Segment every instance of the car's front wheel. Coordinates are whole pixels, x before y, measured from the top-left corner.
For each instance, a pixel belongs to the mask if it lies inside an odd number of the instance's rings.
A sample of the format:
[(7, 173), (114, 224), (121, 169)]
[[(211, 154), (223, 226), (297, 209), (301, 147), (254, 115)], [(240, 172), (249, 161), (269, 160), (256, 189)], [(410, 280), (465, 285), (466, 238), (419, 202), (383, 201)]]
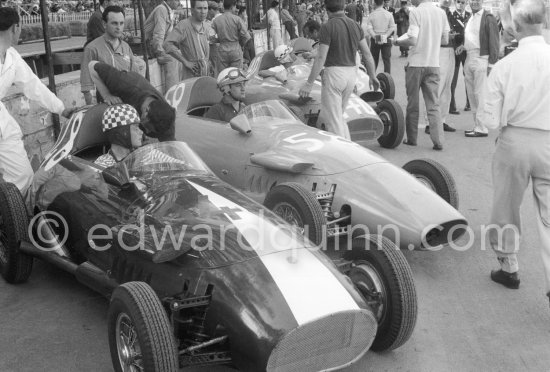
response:
[(116, 372), (139, 371), (172, 372), (178, 371), (178, 358), (175, 340), (167, 315), (155, 292), (148, 284), (141, 282), (128, 282), (116, 288), (112, 295), (108, 313), (108, 335), (112, 361)]
[(393, 350), (404, 344), (411, 336), (415, 326), (417, 317), (417, 297), (411, 269), (402, 253), (394, 243), (387, 238), (379, 235), (370, 235), (354, 239), (352, 250), (343, 257), (352, 262), (351, 268), (347, 274), (372, 310), (378, 321), (378, 331), (371, 348), (376, 351)]
[(264, 201), (264, 206), (271, 210), (281, 217), (290, 224), (300, 229), (313, 243), (318, 245), (322, 243), (325, 231), (326, 219), (322, 209), (314, 194), (298, 183), (289, 182), (277, 185), (268, 192)]
[(385, 99), (378, 103), (375, 109), (384, 126), (383, 134), (377, 139), (380, 145), (385, 148), (395, 148), (402, 142), (405, 132), (405, 121), (402, 109), (397, 102), (392, 99)]
[(8, 283), (15, 284), (27, 281), (31, 273), (33, 264), (33, 257), (19, 251), (19, 248), (22, 241), (28, 241), (28, 223), (29, 223), (26, 206), (18, 189), (14, 184), (5, 182), (0, 182), (0, 269), (3, 277)]
[(383, 72), (377, 75), (377, 79), (379, 80), (380, 84), (380, 89), (383, 93), (385, 99), (394, 99), (396, 90), (394, 81), (391, 75), (387, 73)]

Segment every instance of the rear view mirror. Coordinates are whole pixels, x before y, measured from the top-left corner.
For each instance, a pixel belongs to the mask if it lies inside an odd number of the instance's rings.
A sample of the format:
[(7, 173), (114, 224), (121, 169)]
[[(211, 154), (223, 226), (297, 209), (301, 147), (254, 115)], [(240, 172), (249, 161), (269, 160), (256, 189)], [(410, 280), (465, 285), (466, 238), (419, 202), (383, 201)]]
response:
[(242, 134), (250, 134), (251, 132), (251, 127), (246, 115), (242, 114), (240, 114), (230, 120), (230, 124), (231, 128), (237, 131)]

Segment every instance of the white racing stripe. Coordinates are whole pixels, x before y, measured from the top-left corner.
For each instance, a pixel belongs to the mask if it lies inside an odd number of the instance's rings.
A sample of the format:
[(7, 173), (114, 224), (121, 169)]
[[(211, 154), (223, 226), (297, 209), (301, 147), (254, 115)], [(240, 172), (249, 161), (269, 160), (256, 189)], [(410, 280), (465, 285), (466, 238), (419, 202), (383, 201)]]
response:
[(202, 194), (208, 196), (209, 201), (221, 210), (227, 209), (226, 217), (230, 220), (258, 255), (265, 267), (271, 275), (285, 299), (297, 322), (300, 325), (340, 311), (359, 310), (358, 305), (347, 290), (327, 267), (311, 252), (302, 246), (299, 239), (293, 239), (291, 234), (260, 215), (255, 215), (224, 197), (190, 181), (187, 181)]

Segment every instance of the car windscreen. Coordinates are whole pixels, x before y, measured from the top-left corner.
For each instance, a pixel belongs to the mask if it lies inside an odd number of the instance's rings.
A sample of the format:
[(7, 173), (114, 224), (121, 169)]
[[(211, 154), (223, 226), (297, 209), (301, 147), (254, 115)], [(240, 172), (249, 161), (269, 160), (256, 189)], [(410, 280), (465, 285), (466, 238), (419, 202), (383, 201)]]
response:
[(268, 121), (273, 122), (274, 120), (284, 122), (286, 123), (299, 122), (299, 120), (289, 109), (283, 102), (276, 100), (269, 100), (267, 101), (255, 103), (245, 107), (239, 116), (246, 118), (251, 125), (260, 125)]

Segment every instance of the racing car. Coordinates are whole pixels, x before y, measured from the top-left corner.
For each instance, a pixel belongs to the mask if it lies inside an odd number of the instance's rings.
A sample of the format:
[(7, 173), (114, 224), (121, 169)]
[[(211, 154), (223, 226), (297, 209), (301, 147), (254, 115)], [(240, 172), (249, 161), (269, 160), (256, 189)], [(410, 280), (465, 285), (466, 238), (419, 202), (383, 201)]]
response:
[[(399, 347), (411, 336), (416, 319), (416, 295), (410, 268), (403, 256), (388, 238), (371, 235), (358, 236), (353, 243), (362, 249), (351, 251), (347, 260), (334, 263), (310, 241), (275, 214), (217, 178), (208, 167), (185, 143), (175, 141), (150, 144), (136, 150), (113, 167), (103, 168), (93, 163), (109, 146), (100, 124), (105, 104), (79, 110), (71, 118), (35, 175), (32, 198), (33, 216), (30, 223), (21, 194), (13, 184), (0, 182), (0, 267), (2, 276), (8, 283), (21, 283), (29, 278), (35, 256), (73, 274), (78, 281), (110, 298), (107, 320), (111, 357), (115, 371), (175, 371), (182, 367), (201, 365), (229, 364), (245, 371), (305, 371), (334, 370), (354, 363), (370, 349), (381, 350)], [(286, 186), (296, 198), (309, 193), (298, 184), (286, 182)], [(363, 285), (358, 289), (344, 273)]]
[[(344, 116), (349, 127), (351, 139), (362, 146), (370, 146), (376, 139), (383, 148), (396, 148), (403, 140), (405, 129), (405, 122), (402, 109), (394, 99), (395, 91), (393, 80), (389, 74), (383, 73), (378, 75), (381, 85), (382, 91), (370, 91), (369, 86), (369, 77), (361, 66), (358, 71), (355, 93), (351, 95)], [(259, 71), (266, 70), (280, 64), (275, 58), (273, 51), (266, 51), (256, 56), (251, 63), (247, 72), (248, 82), (245, 103), (249, 104), (274, 99), (282, 99), (301, 120), (309, 126), (316, 127), (321, 108), (321, 83), (318, 79), (313, 86), (309, 99), (305, 100), (299, 97), (298, 92), (301, 85), (306, 81), (311, 69), (311, 64), (302, 59), (290, 68), (295, 72), (289, 75), (288, 79), (284, 84), (273, 77), (263, 78), (258, 75)], [(295, 47), (295, 52), (299, 53), (307, 50), (302, 47)], [(297, 45), (309, 45), (296, 42)]]

